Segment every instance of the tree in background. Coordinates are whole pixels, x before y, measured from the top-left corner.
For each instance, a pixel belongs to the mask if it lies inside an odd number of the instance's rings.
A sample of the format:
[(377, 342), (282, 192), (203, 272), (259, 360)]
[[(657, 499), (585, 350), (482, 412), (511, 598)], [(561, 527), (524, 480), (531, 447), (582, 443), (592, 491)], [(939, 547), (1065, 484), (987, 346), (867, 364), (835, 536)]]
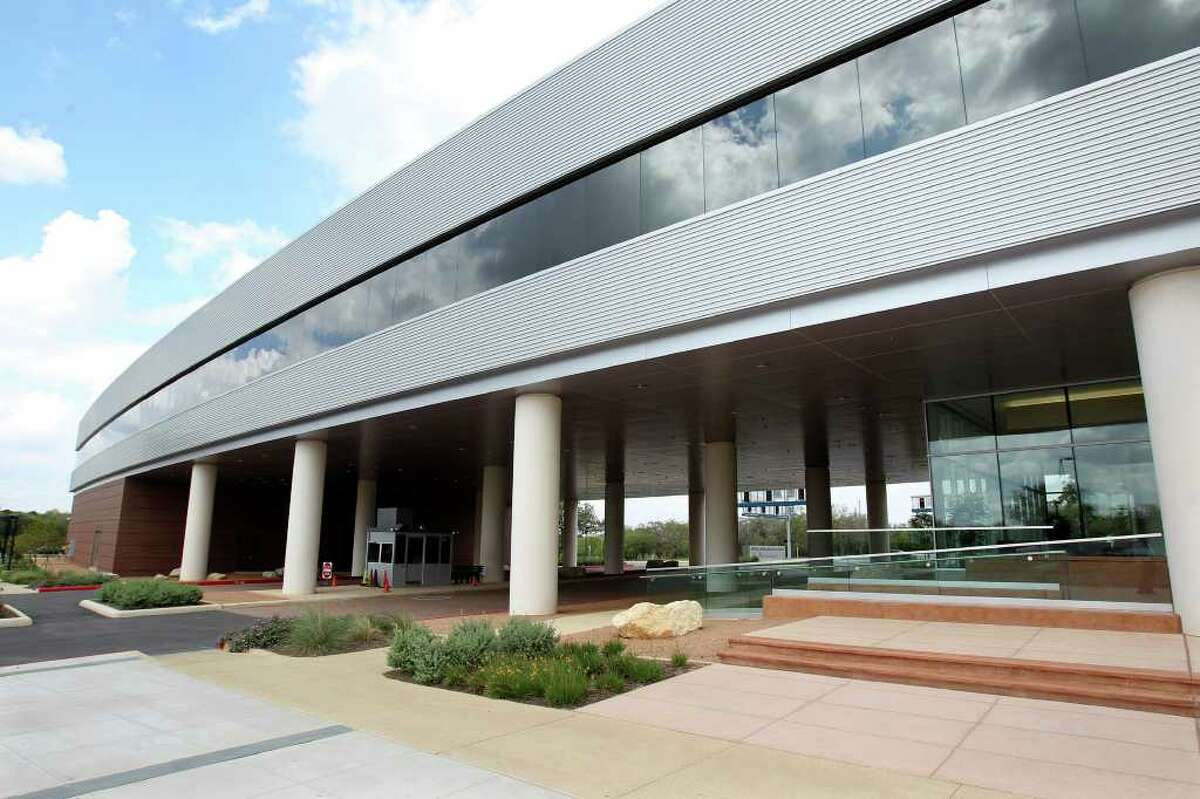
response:
[[(597, 515), (593, 506), (585, 502), (579, 502), (577, 510), (577, 560), (580, 565), (603, 562), (603, 537), (604, 527), (603, 522)], [(558, 527), (559, 539), (559, 554), (561, 559), (564, 523), (564, 516), (561, 507)]]
[(62, 551), (66, 544), (70, 514), (55, 510), (43, 512), (26, 512), (6, 510), (0, 510), (0, 514), (15, 514), (18, 518), (18, 531), (15, 544), (17, 558), (33, 554), (56, 554)]

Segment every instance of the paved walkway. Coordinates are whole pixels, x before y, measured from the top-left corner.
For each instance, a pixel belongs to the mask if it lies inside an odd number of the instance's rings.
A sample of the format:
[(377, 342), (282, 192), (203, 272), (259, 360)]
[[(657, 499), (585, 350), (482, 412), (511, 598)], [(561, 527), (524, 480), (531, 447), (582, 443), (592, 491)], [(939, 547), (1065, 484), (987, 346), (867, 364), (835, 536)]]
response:
[(866, 765), (973, 786), (1052, 799), (1096, 799), (1100, 797), (1147, 797), (1179, 799), (1200, 797), (1200, 730), (1195, 719), (1134, 711), (726, 665), (714, 665), (583, 708), (584, 713), (794, 753)]
[(0, 670), (0, 796), (63, 797), (86, 795), (100, 797), (351, 797), (552, 797), (561, 795), (476, 767), (434, 755), (292, 709), (283, 708), (187, 676), (133, 652), (97, 658), (78, 659)]
[[(1185, 637), (1179, 634), (1128, 632), (1004, 625), (917, 621), (833, 616), (819, 616), (758, 630), (749, 635), (779, 639), (982, 656), (1185, 672), (1189, 672), (1189, 653)], [(1200, 668), (1199, 659), (1193, 667)]]
[(4, 595), (4, 601), (18, 608), (35, 621), (31, 626), (0, 630), (0, 666), (12, 665), (135, 650), (152, 655), (212, 648), (222, 634), (248, 625), (246, 617), (217, 611), (191, 614), (119, 619), (108, 619), (80, 608), (79, 601), (94, 596), (94, 592), (71, 591), (58, 593)]

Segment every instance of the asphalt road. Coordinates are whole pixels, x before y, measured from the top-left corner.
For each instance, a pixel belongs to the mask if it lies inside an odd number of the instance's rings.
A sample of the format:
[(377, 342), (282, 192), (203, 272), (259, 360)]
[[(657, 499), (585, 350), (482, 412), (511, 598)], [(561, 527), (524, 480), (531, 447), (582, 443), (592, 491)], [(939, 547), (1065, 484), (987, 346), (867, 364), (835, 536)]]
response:
[(109, 619), (79, 608), (80, 600), (92, 597), (93, 592), (73, 591), (42, 594), (0, 594), (3, 602), (17, 608), (32, 618), (34, 623), (27, 627), (0, 629), (0, 666), (135, 650), (154, 655), (213, 647), (222, 634), (247, 626), (252, 620), (243, 616), (219, 611), (126, 619)]

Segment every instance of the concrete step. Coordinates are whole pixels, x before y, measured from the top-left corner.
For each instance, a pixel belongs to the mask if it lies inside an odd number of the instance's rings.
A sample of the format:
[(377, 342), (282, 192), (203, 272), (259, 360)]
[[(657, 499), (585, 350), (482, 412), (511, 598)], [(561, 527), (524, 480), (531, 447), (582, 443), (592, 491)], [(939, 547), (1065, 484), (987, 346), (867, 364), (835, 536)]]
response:
[(816, 673), (834, 676), (1109, 706), (1200, 718), (1200, 679), (1186, 673), (1080, 664), (975, 656), (767, 638), (760, 636), (733, 637), (719, 656), (722, 662), (756, 667)]

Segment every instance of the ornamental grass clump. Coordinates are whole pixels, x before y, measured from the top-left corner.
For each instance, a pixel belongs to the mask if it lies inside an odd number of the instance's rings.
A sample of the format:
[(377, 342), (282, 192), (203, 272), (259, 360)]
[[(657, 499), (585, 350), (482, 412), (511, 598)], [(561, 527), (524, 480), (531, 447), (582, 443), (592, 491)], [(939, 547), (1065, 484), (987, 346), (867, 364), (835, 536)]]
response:
[(588, 677), (573, 660), (564, 659), (549, 661), (539, 675), (539, 680), (543, 698), (552, 706), (564, 706), (576, 704), (586, 696), (588, 688)]
[(592, 676), (598, 674), (605, 669), (605, 661), (598, 646), (592, 642), (578, 643), (571, 642), (560, 645), (559, 649), (560, 655), (575, 663), (585, 675)]
[(665, 677), (663, 667), (659, 662), (638, 657), (628, 654), (622, 654), (609, 660), (610, 667), (631, 682), (646, 684), (659, 681)]
[(318, 611), (309, 610), (294, 621), (287, 643), (298, 654), (309, 656), (318, 656), (332, 654), (344, 650), (351, 636), (352, 621), (350, 617), (326, 614)]
[(530, 621), (517, 616), (508, 620), (497, 632), (497, 650), (503, 653), (534, 658), (550, 655), (554, 650), (558, 642), (558, 633), (548, 624)]
[(604, 643), (602, 650), (602, 654), (607, 658), (619, 655), (625, 650), (625, 646), (624, 642), (617, 638), (613, 638)]
[(145, 609), (195, 605), (200, 603), (203, 595), (199, 587), (156, 579), (123, 579), (106, 582), (97, 593), (97, 600), (102, 603), (121, 610)]
[(532, 664), (528, 659), (511, 655), (501, 655), (492, 659), (478, 671), (479, 681), (486, 696), (499, 699), (526, 699), (540, 694), (540, 686), (535, 678), (535, 670), (531, 668)]

